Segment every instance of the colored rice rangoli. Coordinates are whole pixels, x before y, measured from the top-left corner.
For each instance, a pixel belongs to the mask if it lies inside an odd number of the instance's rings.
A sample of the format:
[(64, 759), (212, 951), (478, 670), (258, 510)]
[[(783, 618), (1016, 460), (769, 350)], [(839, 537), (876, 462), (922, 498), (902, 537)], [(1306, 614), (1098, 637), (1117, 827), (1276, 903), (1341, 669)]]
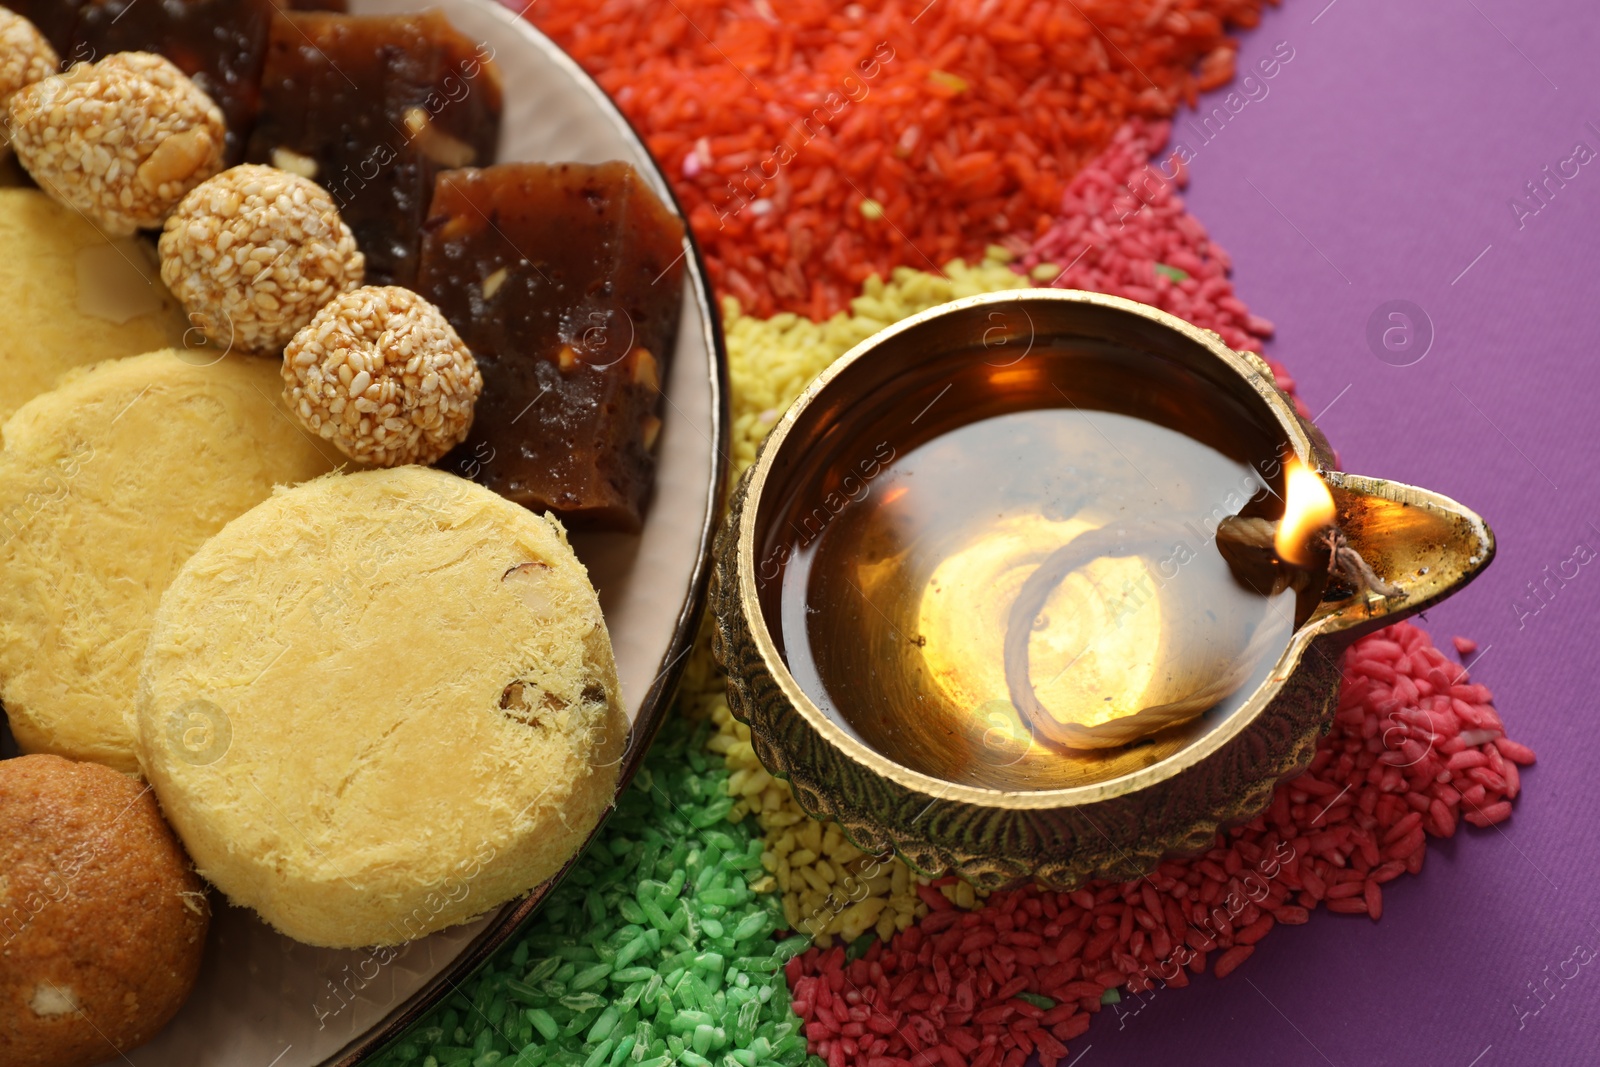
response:
[[(1489, 692), (1413, 625), (1402, 623), (1361, 640), (1347, 653), (1338, 712), (1307, 773), (1279, 787), (1268, 810), (1194, 859), (1169, 861), (1145, 878), (1054, 893), (1027, 885), (984, 897), (952, 878), (924, 879), (893, 858), (868, 856), (805, 814), (754, 758), (747, 730), (728, 713), (723, 680), (702, 641), (685, 675), (681, 711), (593, 847), (523, 936), (382, 1058), (385, 1064), (740, 1065), (812, 1063), (836, 1067), (1019, 1067), (1033, 1056), (1054, 1067), (1105, 1006), (1120, 1015), (1208, 970), (1223, 978), (1277, 925), (1305, 923), (1314, 909), (1380, 918), (1385, 884), (1423, 867), (1429, 839), (1506, 820), (1533, 752), (1507, 737)], [(1177, 195), (1187, 176), (1163, 151), (1173, 109), (1232, 78), (1235, 46), (1224, 30), (1257, 24), (1261, 0), (1152, 0), (1059, 6), (1022, 0), (959, 0), (838, 9), (822, 1), (652, 4), (546, 0), (526, 13), (598, 77), (639, 127), (673, 179), (722, 295), (732, 378), (735, 475), (751, 463), (762, 436), (811, 379), (855, 343), (903, 317), (960, 295), (1040, 284), (1103, 291), (1153, 304), (1217, 333), (1235, 349), (1257, 349), (1273, 330), (1232, 292), (1228, 260)], [(1282, 389), (1295, 390), (1286, 369), (1269, 359)]]

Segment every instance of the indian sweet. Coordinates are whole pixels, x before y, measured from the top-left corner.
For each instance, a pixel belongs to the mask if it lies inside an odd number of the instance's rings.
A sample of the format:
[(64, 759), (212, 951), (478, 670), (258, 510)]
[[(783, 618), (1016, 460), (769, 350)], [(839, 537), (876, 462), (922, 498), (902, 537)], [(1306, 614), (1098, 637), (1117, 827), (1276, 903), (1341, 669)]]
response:
[[(0, 7), (0, 117), (6, 112), (11, 98), (17, 90), (54, 74), (59, 64), (58, 55), (49, 42), (31, 22), (7, 9)], [(8, 123), (0, 122), (0, 154), (4, 154), (9, 143)]]
[(249, 143), (248, 160), (296, 170), (329, 189), (366, 256), (368, 280), (375, 284), (414, 284), (421, 228), (437, 174), (444, 169), (492, 162), (498, 138), (501, 100), (497, 69), (484, 51), (454, 28), (439, 11), (411, 15), (353, 16), (316, 12), (280, 14), (273, 23), (263, 77), (261, 111)]
[(471, 427), (482, 380), (471, 354), (436, 307), (405, 288), (368, 286), (341, 295), (325, 306), (285, 349), (282, 365), (285, 402), (306, 427), (356, 460), (380, 466), (432, 462), (462, 440)]
[(63, 373), (80, 366), (184, 344), (190, 325), (178, 304), (161, 283), (151, 249), (132, 237), (108, 237), (78, 213), (54, 201), (37, 189), (0, 188), (0, 302), (6, 313), (6, 328), (0, 331), (0, 422), (35, 396), (50, 389)]
[(125, 771), (137, 770), (131, 727), (125, 719), (137, 685), (138, 665), (161, 592), (188, 557), (228, 522), (270, 495), (274, 487), (324, 474), (343, 460), (334, 449), (298, 428), (280, 402), (277, 368), (269, 361), (205, 350), (163, 350), (85, 368), (22, 407), (5, 423), (0, 461), (0, 663), (0, 696), (20, 749), (94, 761)]
[(43, 754), (0, 761), (0, 927), (5, 943), (0, 955), (0, 1061), (11, 1067), (84, 1067), (116, 1060), (159, 1033), (187, 998), (199, 969), (211, 913), (205, 888), (162, 817), (153, 795), (138, 780), (101, 766)]
[(90, 0), (80, 11), (66, 55), (69, 63), (90, 61), (119, 52), (147, 52), (161, 54), (182, 71), (219, 107), (226, 125), (224, 158), (230, 164), (242, 159), (245, 139), (256, 116), (267, 40), (276, 8), (271, 0), (163, 0), (154, 4), (143, 0)]
[(408, 466), (325, 477), (276, 494), (228, 525), (188, 561), (162, 598), (143, 663), (137, 708), (139, 763), (201, 873), (228, 896), (296, 940), (331, 947), (395, 944), (467, 920), (527, 891), (555, 873), (586, 838), (613, 797), (626, 730), (611, 647), (593, 587), (559, 525), (447, 472)]
[(365, 260), (327, 191), (307, 179), (276, 168), (249, 164), (231, 168), (191, 190), (167, 221), (159, 243), (162, 279), (184, 306), (192, 321), (213, 344), (259, 354), (277, 355), (289, 341), (332, 297), (361, 285)]
[(190, 189), (223, 168), (224, 117), (213, 101), (171, 62), (152, 53), (116, 53), (27, 85), (12, 94), (8, 111), (12, 150), (34, 180), (52, 197), (82, 213), (110, 235), (128, 235), (141, 228), (157, 227)]
[(532, 508), (551, 510), (574, 526), (637, 531), (653, 485), (661, 420), (661, 391), (676, 338), (682, 295), (683, 226), (630, 165), (614, 161), (597, 165), (518, 163), (446, 172), (438, 180), (424, 234), (420, 291), (439, 306), (479, 361), (485, 384), (474, 431), (444, 465)]

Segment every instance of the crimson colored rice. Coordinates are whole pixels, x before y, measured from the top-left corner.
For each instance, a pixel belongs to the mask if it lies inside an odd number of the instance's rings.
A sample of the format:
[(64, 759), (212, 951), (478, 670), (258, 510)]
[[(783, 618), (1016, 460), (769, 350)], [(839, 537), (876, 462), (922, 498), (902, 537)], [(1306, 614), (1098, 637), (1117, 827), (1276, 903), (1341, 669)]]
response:
[[(1035, 275), (1037, 280), (1058, 287), (1111, 293), (1156, 306), (1200, 327), (1216, 331), (1227, 345), (1238, 350), (1258, 350), (1274, 330), (1271, 322), (1253, 314), (1237, 297), (1227, 276), (1232, 262), (1224, 250), (1211, 242), (1203, 225), (1187, 212), (1178, 190), (1187, 185), (1187, 174), (1182, 169), (1169, 181), (1150, 159), (1168, 141), (1169, 123), (1135, 121), (1121, 128), (1104, 151), (1076, 175), (1064, 193), (1059, 217), (1031, 243), (1014, 237), (1007, 242), (1023, 255), (1018, 267)], [(1281, 366), (1274, 367), (1283, 388), (1293, 391), (1293, 382)]]

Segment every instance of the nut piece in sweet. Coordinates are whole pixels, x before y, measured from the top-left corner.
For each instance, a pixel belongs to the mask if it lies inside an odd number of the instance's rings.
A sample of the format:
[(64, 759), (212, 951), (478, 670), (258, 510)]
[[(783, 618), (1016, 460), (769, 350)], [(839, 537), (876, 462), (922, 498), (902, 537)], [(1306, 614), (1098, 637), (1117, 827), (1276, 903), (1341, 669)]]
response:
[(362, 284), (365, 260), (327, 191), (303, 177), (268, 166), (245, 164), (225, 171), (193, 188), (168, 219), (159, 242), (162, 279), (211, 342), (246, 352), (276, 356), (329, 300)]
[(20, 162), (50, 196), (82, 212), (111, 235), (127, 235), (141, 228), (157, 228), (186, 193), (221, 169), (225, 134), (222, 114), (215, 104), (170, 61), (147, 52), (116, 53), (94, 64), (77, 64), (68, 73), (45, 78), (14, 93), (9, 110), (12, 146)]
[(59, 66), (59, 57), (48, 41), (29, 20), (0, 6), (0, 155), (4, 155), (9, 139), (9, 122), (5, 121), (5, 114), (12, 96), (20, 89), (55, 74)]
[(483, 382), (474, 358), (436, 306), (406, 288), (366, 286), (335, 297), (289, 343), (284, 353), (285, 400), (302, 423), (357, 461), (383, 466), (432, 463), (467, 437)]

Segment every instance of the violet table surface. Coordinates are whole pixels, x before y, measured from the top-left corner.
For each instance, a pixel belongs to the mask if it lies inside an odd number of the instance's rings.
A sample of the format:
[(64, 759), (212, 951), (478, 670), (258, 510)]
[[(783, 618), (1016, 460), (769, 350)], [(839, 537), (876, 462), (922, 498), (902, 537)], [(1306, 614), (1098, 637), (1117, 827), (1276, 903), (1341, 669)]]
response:
[[(1349, 471), (1418, 484), (1454, 497), (1488, 517), (1498, 536), (1500, 554), (1483, 577), (1422, 621), (1443, 648), (1459, 633), (1480, 643), (1474, 678), (1491, 686), (1510, 733), (1540, 754), (1509, 822), (1430, 845), (1424, 872), (1387, 885), (1381, 923), (1318, 911), (1307, 926), (1277, 929), (1232, 977), (1161, 992), (1120, 1020), (1108, 1009), (1073, 1050), (1081, 1067), (1118, 1064), (1439, 1065), (1446, 1067), (1600, 1065), (1600, 957), (1580, 965), (1600, 944), (1600, 830), (1596, 824), (1596, 627), (1600, 609), (1600, 429), (1600, 328), (1595, 315), (1600, 287), (1600, 157), (1586, 164), (1535, 215), (1519, 219), (1507, 202), (1573, 155), (1578, 141), (1600, 153), (1600, 11), (1591, 0), (1406, 0), (1289, 0), (1242, 39), (1240, 73), (1287, 40), (1295, 57), (1207, 142), (1180, 116), (1173, 135), (1194, 149), (1187, 203), (1234, 260), (1239, 295), (1279, 329), (1267, 351), (1287, 364)], [(1425, 358), (1377, 357), (1367, 341), (1368, 317), (1389, 300), (1409, 300), (1425, 311), (1435, 334)], [(1582, 545), (1564, 583), (1541, 605), (1527, 586), (1559, 571)], [(1529, 983), (1547, 982), (1547, 1004), (1532, 996)]]

